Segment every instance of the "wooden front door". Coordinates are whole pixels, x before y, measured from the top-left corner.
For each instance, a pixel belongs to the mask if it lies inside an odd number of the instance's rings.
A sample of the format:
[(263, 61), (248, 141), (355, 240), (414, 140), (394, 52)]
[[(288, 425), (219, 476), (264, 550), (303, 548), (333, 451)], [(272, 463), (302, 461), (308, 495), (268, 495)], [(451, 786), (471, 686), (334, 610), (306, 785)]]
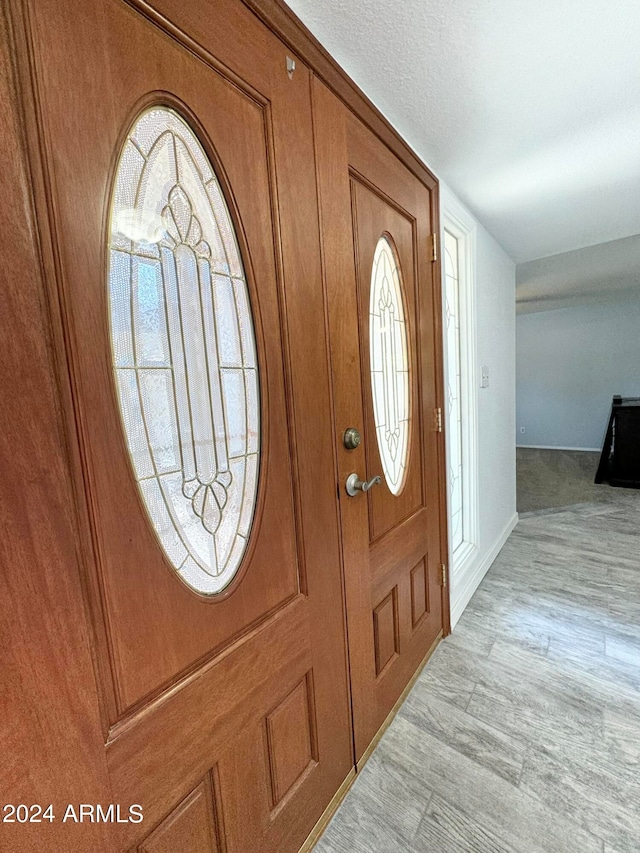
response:
[[(440, 306), (438, 277), (432, 253), (432, 235), (437, 207), (435, 182), (426, 172), (418, 178), (317, 80), (313, 88), (317, 131), (316, 150), (329, 302), (339, 481), (356, 754), (360, 759), (420, 664), (446, 628), (442, 583), (446, 549), (442, 433), (438, 431)], [(353, 473), (366, 486), (349, 495), (345, 487)], [(357, 447), (349, 447), (348, 428), (356, 428), (362, 439)]]
[(74, 467), (109, 788), (112, 803), (141, 806), (144, 820), (110, 825), (108, 851), (287, 851), (297, 849), (353, 765), (330, 405), (330, 387), (323, 305), (308, 70), (298, 58), (294, 77), (288, 73), (286, 47), (237, 0), (137, 3), (120, 0), (33, 0), (13, 17), (29, 48), (38, 138), (32, 149), (42, 168), (39, 214), (54, 313), (61, 317), (57, 343)]

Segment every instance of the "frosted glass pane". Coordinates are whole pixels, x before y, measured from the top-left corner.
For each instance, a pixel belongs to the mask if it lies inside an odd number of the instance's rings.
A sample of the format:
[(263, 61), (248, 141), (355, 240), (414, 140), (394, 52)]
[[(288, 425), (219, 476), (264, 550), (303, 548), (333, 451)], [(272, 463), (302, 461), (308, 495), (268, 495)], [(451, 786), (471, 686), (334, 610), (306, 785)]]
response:
[(460, 510), (452, 514), (452, 543), (454, 552), (461, 545), (463, 540), (462, 521), (462, 513)]
[(242, 360), (239, 326), (236, 317), (236, 311), (233, 285), (231, 279), (217, 274), (214, 278), (214, 298), (219, 359), (221, 365), (227, 367), (242, 367)]
[(122, 418), (129, 451), (137, 479), (139, 480), (153, 475), (154, 471), (143, 419), (137, 382), (136, 371), (132, 369), (121, 369), (116, 371), (116, 378)]
[(452, 547), (453, 552), (464, 542), (462, 473), (463, 457), (461, 418), (461, 354), (459, 302), (459, 264), (458, 239), (445, 229), (444, 240), (444, 286), (446, 334), (445, 340), (447, 367), (447, 379), (446, 398), (449, 416), (448, 429), (449, 483)]
[[(113, 217), (117, 224), (122, 212), (133, 209), (135, 202), (135, 194), (145, 162), (137, 148), (128, 140), (121, 155), (119, 171), (114, 191), (113, 208)], [(118, 226), (112, 230), (111, 244), (113, 248), (118, 248), (131, 251), (131, 238), (122, 232)]]
[(400, 271), (395, 251), (388, 237), (383, 235), (376, 246), (371, 276), (369, 337), (370, 341), (370, 366), (374, 417), (377, 441), (385, 479), (391, 492), (396, 496), (400, 493), (404, 484), (407, 466), (410, 402), (407, 334)]
[[(217, 563), (215, 553), (215, 544), (213, 534), (205, 528), (201, 518), (204, 512), (204, 501), (198, 501), (200, 494), (195, 494), (195, 500), (184, 494), (183, 481), (181, 473), (162, 475), (159, 480), (168, 510), (172, 518), (174, 525), (192, 558), (206, 571), (212, 574), (217, 574)], [(202, 490), (202, 495), (206, 494), (206, 490)]]
[(394, 328), (393, 341), (395, 349), (393, 355), (395, 368), (403, 371), (407, 370), (407, 354), (406, 341), (404, 331), (404, 322), (394, 319)]
[(144, 158), (132, 142), (127, 141), (122, 152), (118, 176), (115, 189), (114, 206), (116, 214), (121, 208), (132, 208), (135, 203), (135, 194), (145, 162)]
[(171, 372), (167, 370), (139, 370), (138, 377), (148, 440), (156, 470), (160, 472), (175, 471), (181, 469), (178, 438), (174, 404)]
[(397, 401), (398, 409), (403, 415), (401, 423), (407, 419), (409, 406), (407, 397), (408, 389), (408, 379), (402, 375), (397, 384)]
[[(213, 179), (213, 174), (206, 155), (199, 145), (193, 143), (193, 137), (189, 132), (185, 135), (184, 125), (181, 126), (174, 122), (171, 128), (175, 131), (174, 136), (179, 167), (197, 168), (199, 182), (203, 189), (209, 181)], [(190, 140), (189, 147), (180, 135), (183, 135)]]
[(259, 401), (258, 380), (257, 371), (252, 369), (244, 371), (247, 400), (247, 415), (248, 419), (247, 430), (247, 452), (251, 454), (257, 454), (259, 447)]
[(240, 261), (235, 234), (226, 203), (225, 202), (221, 190), (217, 181), (212, 181), (207, 186), (219, 228), (222, 242), (224, 247), (227, 264), (232, 276), (242, 278), (244, 275)]
[(112, 251), (110, 259), (110, 306), (113, 331), (113, 350), (114, 366), (119, 367), (135, 367), (131, 319), (131, 305), (130, 256), (121, 251)]
[(215, 535), (216, 552), (218, 565), (223, 568), (228, 562), (238, 530), (238, 516), (241, 512), (242, 498), (245, 482), (245, 457), (230, 460), (231, 485), (228, 490), (226, 512)]
[(188, 552), (177, 531), (166, 507), (165, 500), (157, 480), (154, 478), (140, 481), (140, 487), (145, 499), (145, 503), (166, 553), (172, 563), (176, 567), (181, 566), (187, 556)]
[(444, 243), (446, 255), (445, 260), (445, 270), (446, 274), (458, 278), (459, 273), (458, 266), (458, 239), (450, 232), (445, 229), (444, 239)]
[[(372, 386), (374, 411), (379, 411), (384, 412), (384, 388), (383, 390), (384, 380), (381, 368), (380, 371), (372, 371)], [(378, 427), (382, 424), (378, 423)]]
[(218, 584), (219, 586), (218, 578), (203, 571), (199, 564), (191, 557), (187, 557), (183, 564), (178, 570), (179, 576), (190, 586), (205, 595), (209, 595), (214, 594), (219, 591)]
[[(246, 463), (245, 488), (250, 494), (256, 489), (258, 466), (258, 458), (255, 453), (247, 457)], [(238, 531), (242, 536), (247, 537), (251, 526), (251, 514), (249, 505), (244, 504), (239, 526)]]
[[(146, 161), (136, 193), (136, 203), (130, 210), (121, 212), (121, 220), (114, 223), (125, 233), (131, 229), (130, 235), (133, 242), (151, 242), (143, 237), (154, 238), (163, 234), (162, 227), (163, 214), (168, 203), (169, 193), (178, 183), (172, 134), (164, 133), (155, 142)], [(152, 233), (147, 234), (143, 231), (148, 224)], [(159, 232), (154, 234), (152, 226), (155, 222)], [(131, 227), (131, 222), (135, 223), (135, 228)]]
[(137, 367), (170, 366), (170, 354), (169, 350), (160, 264), (150, 259), (144, 259), (134, 256), (132, 262), (133, 307), (134, 319), (136, 358)]
[(240, 561), (245, 550), (247, 543), (246, 539), (238, 534), (235, 539), (229, 558), (229, 563), (233, 564)]
[(226, 417), (229, 457), (235, 457), (246, 454), (247, 434), (246, 405), (245, 387), (243, 371), (225, 369), (221, 371), (224, 403)]
[(260, 398), (252, 311), (235, 232), (223, 194), (205, 151), (183, 119), (172, 109), (157, 107), (144, 111), (132, 127), (121, 153), (111, 201), (110, 233), (109, 298), (113, 363), (123, 427), (135, 475), (148, 515), (167, 558), (185, 583), (205, 595), (217, 594), (231, 582), (242, 562), (254, 517), (258, 483), (260, 432)]
[(233, 279), (234, 288), (242, 346), (243, 364), (248, 367), (256, 367), (255, 343), (253, 332), (253, 325), (246, 286), (240, 281)]

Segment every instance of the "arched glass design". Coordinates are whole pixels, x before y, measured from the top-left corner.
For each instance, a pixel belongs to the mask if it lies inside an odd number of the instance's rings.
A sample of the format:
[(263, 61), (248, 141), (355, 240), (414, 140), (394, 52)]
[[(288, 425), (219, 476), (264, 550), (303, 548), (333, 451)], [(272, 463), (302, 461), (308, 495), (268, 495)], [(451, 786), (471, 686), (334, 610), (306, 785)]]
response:
[(113, 365), (121, 416), (134, 473), (147, 513), (164, 551), (179, 576), (195, 591), (210, 596), (224, 589), (238, 571), (247, 545), (256, 503), (259, 455), (259, 387), (254, 331), (245, 277), (235, 232), (221, 188), (206, 153), (186, 122), (172, 109), (157, 106), (143, 112), (130, 130), (120, 156), (111, 203), (110, 227), (109, 298)]
[(375, 430), (385, 478), (390, 491), (397, 496), (403, 488), (407, 467), (410, 402), (407, 333), (403, 302), (401, 274), (395, 250), (388, 236), (384, 234), (379, 240), (375, 250), (371, 276), (370, 295), (370, 364)]

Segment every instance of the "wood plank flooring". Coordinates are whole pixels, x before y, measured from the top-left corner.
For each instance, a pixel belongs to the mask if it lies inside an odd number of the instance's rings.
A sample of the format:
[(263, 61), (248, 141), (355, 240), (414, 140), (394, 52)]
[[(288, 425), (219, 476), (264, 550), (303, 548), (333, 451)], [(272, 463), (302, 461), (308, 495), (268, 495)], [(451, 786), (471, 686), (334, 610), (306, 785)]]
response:
[(619, 499), (609, 504), (584, 504), (563, 510), (535, 512), (524, 516), (494, 563), (451, 636), (441, 644), (316, 847), (316, 853), (418, 853), (638, 853), (640, 849), (640, 494), (618, 489)]

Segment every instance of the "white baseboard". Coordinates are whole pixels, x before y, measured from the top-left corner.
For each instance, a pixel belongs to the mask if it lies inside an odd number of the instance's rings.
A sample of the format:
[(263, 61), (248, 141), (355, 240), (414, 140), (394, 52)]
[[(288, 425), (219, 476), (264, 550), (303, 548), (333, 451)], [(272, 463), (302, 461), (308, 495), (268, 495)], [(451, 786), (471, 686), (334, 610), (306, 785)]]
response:
[(516, 512), (512, 517), (485, 556), (477, 563), (469, 565), (460, 577), (452, 576), (451, 581), (451, 597), (450, 601), (451, 613), (451, 626), (454, 627), (490, 567), (518, 522), (519, 518)]
[(528, 445), (518, 445), (517, 443), (516, 447), (526, 449), (541, 449), (554, 450), (577, 451), (601, 452), (602, 448), (598, 447), (593, 448), (591, 447), (578, 447), (556, 446)]

